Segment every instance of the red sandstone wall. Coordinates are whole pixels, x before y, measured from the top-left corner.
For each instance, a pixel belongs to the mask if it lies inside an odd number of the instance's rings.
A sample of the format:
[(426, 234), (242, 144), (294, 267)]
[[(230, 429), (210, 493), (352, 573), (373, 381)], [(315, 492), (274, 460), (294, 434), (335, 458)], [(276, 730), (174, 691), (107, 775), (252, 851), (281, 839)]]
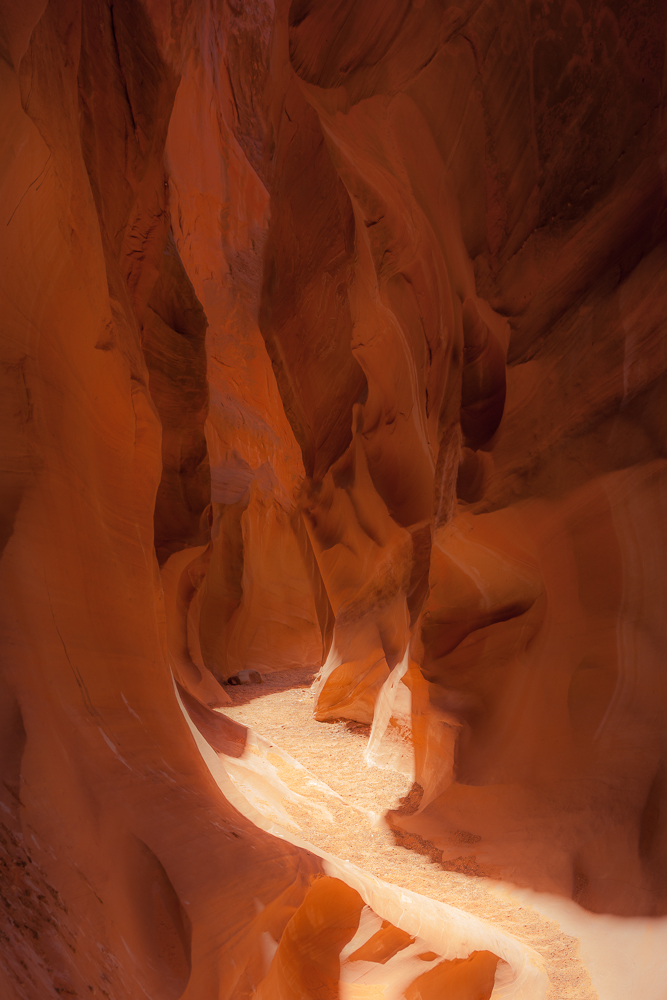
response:
[[(368, 718), (378, 686), (409, 643), (420, 809), (396, 825), (443, 850), (443, 863), (573, 896), (591, 909), (623, 913), (664, 912), (663, 747), (663, 570), (664, 415), (661, 399), (667, 361), (664, 346), (664, 10), (657, 4), (425, 4), (292, 4), (275, 43), (287, 49), (299, 86), (273, 120), (276, 163), (268, 259), (282, 259), (291, 245), (307, 246), (313, 232), (340, 234), (338, 256), (295, 289), (288, 268), (269, 273), (264, 289), (263, 330), (281, 384), (318, 383), (331, 421), (344, 412), (355, 442), (341, 438), (327, 473), (313, 461), (306, 521), (337, 618), (328, 677), (320, 690), (319, 713)], [(355, 400), (340, 395), (327, 375), (330, 355), (315, 340), (305, 363), (293, 350), (320, 281), (329, 283), (344, 303), (336, 344), (347, 339), (367, 382)], [(298, 216), (287, 197), (308, 153), (292, 154), (294, 123), (312, 139), (311, 173), (329, 197)], [(285, 394), (295, 430), (311, 450), (309, 397)]]
[[(149, 17), (138, 4), (64, 4), (5, 11), (6, 57), (1, 61), (3, 113), (3, 372), (2, 763), (3, 996), (39, 998), (65, 993), (113, 997), (246, 995), (267, 971), (260, 947), (264, 930), (278, 940), (319, 866), (315, 859), (261, 833), (225, 802), (200, 757), (175, 698), (165, 624), (165, 607), (156, 555), (209, 541), (209, 464), (203, 431), (209, 394), (203, 340), (207, 321), (170, 231), (169, 192), (164, 153), (179, 76), (160, 56)], [(226, 697), (209, 673), (186, 677), (204, 700)]]
[[(302, 902), (318, 861), (256, 829), (226, 802), (203, 765), (175, 699), (172, 677), (206, 706), (225, 702), (221, 681), (245, 665), (268, 670), (325, 660), (317, 716), (371, 720), (376, 692), (406, 653), (410, 661), (420, 807), (394, 824), (436, 846), (446, 863), (572, 896), (591, 909), (625, 914), (665, 912), (664, 729), (664, 226), (664, 10), (659, 4), (535, 3), (287, 3), (240, 9), (222, 2), (182, 4), (66, 1), (2, 6), (2, 406), (2, 676), (0, 739), (5, 963), (0, 980), (7, 997), (44, 997), (53, 989), (119, 997), (250, 996), (267, 971), (259, 949), (265, 929), (289, 951), (308, 939), (320, 904)], [(319, 958), (328, 989), (340, 942), (333, 931)], [(343, 937), (348, 890), (338, 887)], [(268, 978), (262, 997), (289, 989)]]

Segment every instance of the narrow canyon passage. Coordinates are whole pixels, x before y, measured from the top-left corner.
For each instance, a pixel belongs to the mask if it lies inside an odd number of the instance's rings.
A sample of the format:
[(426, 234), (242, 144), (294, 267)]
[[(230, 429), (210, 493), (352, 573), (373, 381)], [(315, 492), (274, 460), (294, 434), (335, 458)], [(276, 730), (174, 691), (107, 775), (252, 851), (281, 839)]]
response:
[(666, 1000), (667, 952), (667, 5), (652, 0), (0, 0), (0, 1000)]
[[(268, 686), (253, 685), (239, 692), (237, 703), (218, 711), (249, 728), (253, 735), (243, 759), (227, 756), (224, 763), (235, 785), (262, 813), (317, 848), (348, 861), (380, 879), (462, 909), (494, 924), (536, 951), (544, 961), (548, 982), (546, 997), (550, 1000), (595, 1000), (599, 996), (579, 955), (579, 942), (522, 900), (513, 898), (490, 880), (446, 870), (422, 855), (397, 844), (382, 816), (408, 795), (413, 784), (411, 778), (389, 767), (381, 768), (366, 764), (364, 756), (370, 728), (341, 721), (321, 725), (313, 720), (312, 674), (304, 673), (299, 687), (290, 673), (270, 677)], [(276, 798), (266, 800), (267, 786), (277, 792)], [(284, 683), (289, 685), (285, 690), (271, 691)], [(362, 1000), (364, 991), (350, 995)], [(256, 747), (252, 741), (258, 736), (262, 739)]]
[[(322, 725), (313, 719), (312, 669), (271, 674), (260, 684), (230, 689), (233, 703), (218, 712), (248, 728), (243, 756), (223, 754), (224, 766), (243, 797), (268, 820), (271, 828), (336, 856), (386, 882), (453, 906), (503, 930), (540, 955), (545, 973), (544, 996), (550, 1000), (620, 1000), (640, 994), (647, 1000), (660, 1000), (664, 994), (664, 953), (667, 946), (667, 922), (619, 921), (614, 926), (584, 913), (569, 911), (555, 900), (515, 891), (510, 884), (442, 868), (441, 862), (399, 842), (381, 816), (399, 806), (414, 786), (411, 777), (391, 766), (377, 767), (365, 758), (371, 727), (342, 720)], [(386, 995), (364, 980), (365, 969), (351, 966), (346, 981), (358, 989), (340, 994), (355, 1000)], [(391, 983), (391, 973), (383, 976), (381, 971), (370, 979), (377, 984)], [(408, 759), (402, 754), (392, 762)]]

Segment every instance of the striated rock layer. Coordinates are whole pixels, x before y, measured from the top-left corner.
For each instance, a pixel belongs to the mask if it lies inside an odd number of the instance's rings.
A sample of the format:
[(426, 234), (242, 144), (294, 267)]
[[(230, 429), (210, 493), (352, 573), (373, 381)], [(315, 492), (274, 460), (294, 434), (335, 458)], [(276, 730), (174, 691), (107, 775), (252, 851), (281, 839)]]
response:
[[(269, 831), (227, 793), (216, 755), (239, 756), (244, 737), (215, 710), (230, 700), (223, 682), (245, 668), (269, 672), (320, 664), (315, 717), (373, 723), (368, 759), (410, 761), (416, 784), (409, 803), (389, 818), (398, 839), (436, 854), (443, 865), (572, 897), (590, 910), (626, 915), (667, 913), (664, 735), (665, 303), (665, 9), (650, 1), (524, 3), (354, 0), (234, 4), (229, 0), (8, 0), (0, 5), (2, 402), (0, 766), (2, 997), (294, 998), (338, 996), (342, 962), (385, 962), (417, 939), (418, 905), (402, 914), (395, 895)], [(462, 918), (396, 973), (406, 997), (425, 1000), (456, 989), (462, 998), (542, 995), (525, 954)]]

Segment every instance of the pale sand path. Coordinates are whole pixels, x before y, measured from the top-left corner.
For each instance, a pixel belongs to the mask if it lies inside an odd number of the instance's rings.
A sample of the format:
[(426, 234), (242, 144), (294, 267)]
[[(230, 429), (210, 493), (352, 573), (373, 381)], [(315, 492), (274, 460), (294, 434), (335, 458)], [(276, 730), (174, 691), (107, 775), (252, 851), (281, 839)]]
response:
[[(543, 958), (549, 979), (548, 1000), (597, 1000), (598, 995), (579, 956), (579, 942), (521, 898), (493, 881), (445, 871), (423, 856), (395, 845), (379, 816), (398, 802), (412, 786), (409, 778), (394, 771), (365, 766), (363, 755), (369, 729), (340, 722), (318, 724), (313, 718), (312, 671), (266, 676), (264, 684), (228, 689), (235, 703), (220, 710), (274, 745), (275, 751), (250, 746), (245, 758), (266, 753), (278, 779), (285, 783), (276, 796), (284, 808), (283, 824), (316, 847), (352, 863), (386, 881), (459, 908), (494, 925), (535, 950)], [(244, 771), (229, 760), (231, 777), (244, 791)], [(282, 749), (307, 770), (294, 767), (279, 754)], [(329, 788), (314, 787), (308, 772)], [(279, 689), (286, 681), (300, 685), (284, 690)]]

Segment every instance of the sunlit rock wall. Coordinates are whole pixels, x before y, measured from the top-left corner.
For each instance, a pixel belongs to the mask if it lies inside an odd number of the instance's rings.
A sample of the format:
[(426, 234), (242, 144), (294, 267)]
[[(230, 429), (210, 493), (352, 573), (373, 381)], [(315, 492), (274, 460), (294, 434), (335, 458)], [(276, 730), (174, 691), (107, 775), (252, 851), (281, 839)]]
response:
[(176, 700), (172, 673), (211, 700), (226, 698), (212, 673), (185, 674), (170, 655), (158, 561), (188, 545), (194, 553), (211, 544), (209, 464), (204, 434), (210, 394), (204, 340), (208, 321), (171, 229), (165, 149), (181, 72), (160, 55), (157, 33), (141, 4), (59, 3), (4, 7), (2, 81), (3, 518), (2, 591), (2, 964), (0, 991), (4, 997), (95, 996), (218, 997), (251, 993), (269, 968), (262, 935), (278, 940), (320, 866), (317, 861), (256, 829), (225, 801), (204, 764)]
[[(592, 910), (628, 914), (666, 911), (663, 741), (665, 260), (664, 14), (663, 5), (547, 3), (283, 3), (38, 1), (0, 6), (2, 274), (2, 670), (0, 698), (3, 996), (33, 1000), (54, 994), (181, 997), (301, 997), (306, 989), (295, 954), (312, 954), (316, 987), (334, 996), (341, 948), (354, 936), (364, 902), (354, 889), (322, 880), (320, 859), (262, 832), (227, 803), (200, 756), (174, 691), (214, 729), (226, 679), (240, 669), (323, 665), (317, 685), (317, 717), (373, 720), (378, 694), (397, 669), (409, 698), (416, 784), (411, 807), (391, 818), (398, 837), (439, 854), (444, 865), (570, 895)], [(470, 996), (490, 995), (489, 961), (480, 958), (481, 978)]]
[(217, 678), (225, 678), (248, 666), (267, 671), (321, 662), (322, 634), (311, 580), (316, 569), (295, 504), (304, 474), (301, 454), (287, 419), (257, 322), (269, 209), (264, 163), (264, 95), (268, 77), (268, 50), (272, 26), (272, 8), (260, 3), (244, 11), (224, 4), (192, 10), (180, 33), (162, 38), (163, 47), (182, 74), (167, 135), (166, 162), (169, 175), (170, 216), (175, 242), (207, 318), (206, 351), (210, 398), (206, 435), (211, 472), (210, 544), (199, 557), (202, 582), (194, 597), (190, 628), (204, 664)]
[[(336, 618), (333, 644), (319, 684), (318, 715), (370, 719), (379, 687), (402, 658), (412, 703), (417, 785), (411, 814), (393, 817), (402, 842), (441, 852), (442, 863), (464, 872), (501, 877), (572, 896), (590, 909), (629, 914), (664, 912), (666, 903), (664, 799), (664, 505), (665, 255), (664, 10), (660, 4), (478, 3), (294, 4), (278, 20), (274, 50), (292, 65), (286, 100), (272, 103), (272, 204), (260, 322), (309, 477), (304, 502), (306, 523)], [(305, 205), (305, 172), (314, 192)], [(337, 374), (349, 369), (342, 392)]]

